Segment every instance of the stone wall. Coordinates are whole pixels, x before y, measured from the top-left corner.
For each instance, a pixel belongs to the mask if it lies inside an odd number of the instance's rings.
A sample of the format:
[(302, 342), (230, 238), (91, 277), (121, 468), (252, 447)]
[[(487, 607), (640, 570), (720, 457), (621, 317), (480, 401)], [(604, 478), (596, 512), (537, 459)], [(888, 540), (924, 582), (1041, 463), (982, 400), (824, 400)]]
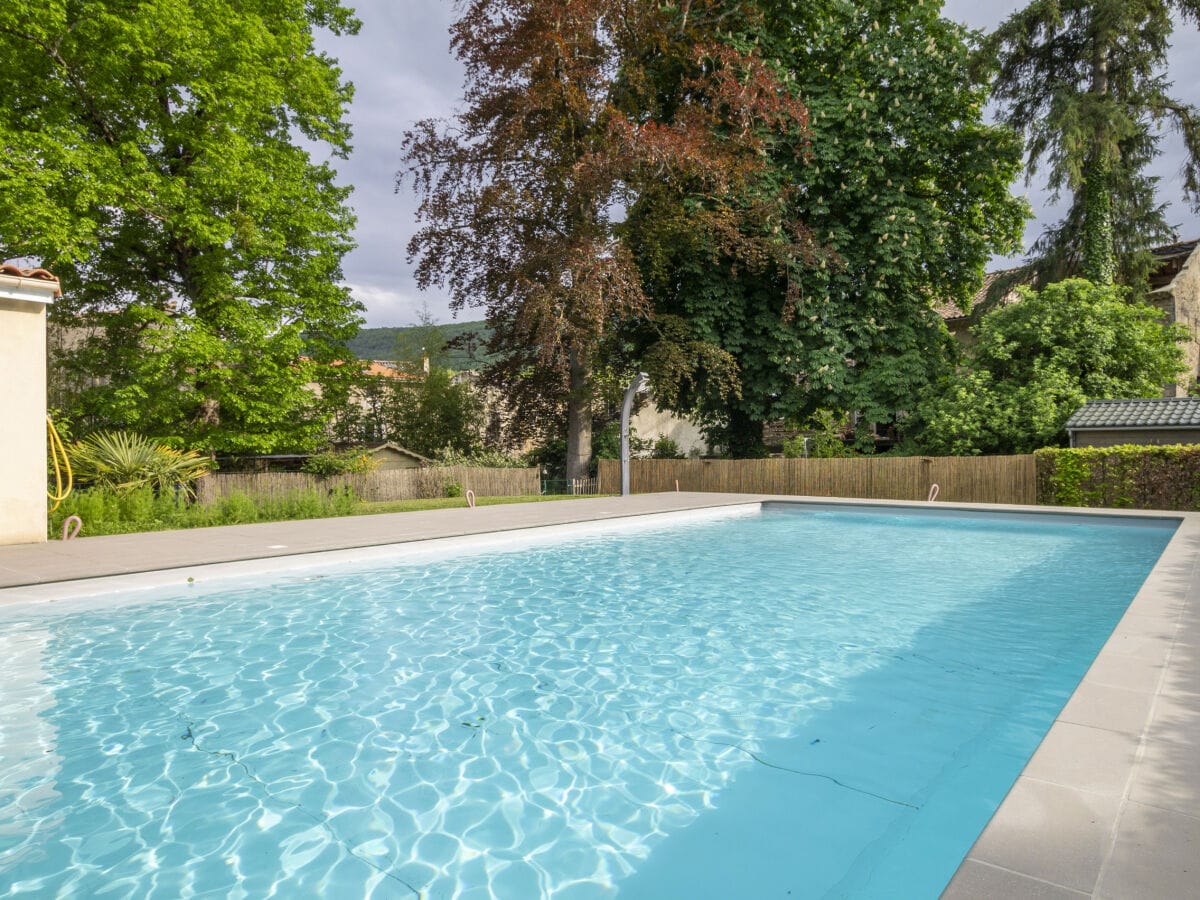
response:
[(1200, 246), (1197, 246), (1179, 271), (1167, 285), (1151, 292), (1148, 299), (1166, 313), (1169, 321), (1178, 322), (1186, 326), (1192, 334), (1192, 339), (1183, 345), (1186, 368), (1176, 383), (1165, 385), (1163, 397), (1180, 397), (1187, 396), (1189, 388), (1200, 374)]

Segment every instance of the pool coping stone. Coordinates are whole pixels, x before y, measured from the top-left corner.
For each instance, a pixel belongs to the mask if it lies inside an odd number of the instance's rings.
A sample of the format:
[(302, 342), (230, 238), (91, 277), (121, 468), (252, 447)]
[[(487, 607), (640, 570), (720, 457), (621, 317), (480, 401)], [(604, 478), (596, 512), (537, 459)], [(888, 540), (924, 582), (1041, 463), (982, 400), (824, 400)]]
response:
[(757, 503), (1031, 513), (1176, 520), (1180, 523), (1164, 553), (1076, 690), (941, 896), (955, 900), (986, 895), (993, 900), (1039, 897), (1173, 897), (1186, 888), (1200, 894), (1200, 752), (1200, 513), (1045, 508), (1007, 505), (854, 500), (768, 495), (677, 492), (284, 522), (86, 538), (74, 541), (0, 546), (0, 604), (77, 594), (94, 578), (121, 584), (124, 576), (163, 572), (210, 571), (213, 564), (267, 561), (333, 550), (355, 550), (443, 538), (454, 538)]

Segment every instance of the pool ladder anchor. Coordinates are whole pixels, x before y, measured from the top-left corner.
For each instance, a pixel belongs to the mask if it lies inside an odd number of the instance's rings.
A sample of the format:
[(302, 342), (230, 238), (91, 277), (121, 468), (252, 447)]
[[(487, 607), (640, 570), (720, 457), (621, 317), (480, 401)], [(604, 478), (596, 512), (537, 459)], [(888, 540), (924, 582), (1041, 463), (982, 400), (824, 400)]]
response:
[(930, 487), (927, 499), (927, 502), (932, 502), (937, 499), (940, 489), (938, 483), (933, 483)]

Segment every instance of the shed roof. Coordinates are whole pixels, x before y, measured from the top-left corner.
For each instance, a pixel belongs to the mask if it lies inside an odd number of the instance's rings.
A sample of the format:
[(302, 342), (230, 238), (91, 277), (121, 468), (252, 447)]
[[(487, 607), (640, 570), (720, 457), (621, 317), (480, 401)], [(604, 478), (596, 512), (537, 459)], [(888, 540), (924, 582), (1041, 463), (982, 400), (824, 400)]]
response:
[(1185, 428), (1200, 428), (1200, 398), (1187, 397), (1183, 398), (1164, 398), (1117, 400), (1095, 400), (1087, 402), (1068, 419), (1065, 425), (1066, 430), (1125, 429), (1153, 428), (1158, 429)]
[(386, 442), (375, 445), (369, 445), (365, 448), (371, 453), (378, 453), (385, 450), (389, 450), (402, 455), (407, 456), (423, 463), (428, 463), (433, 462), (429, 458), (408, 449), (392, 442)]

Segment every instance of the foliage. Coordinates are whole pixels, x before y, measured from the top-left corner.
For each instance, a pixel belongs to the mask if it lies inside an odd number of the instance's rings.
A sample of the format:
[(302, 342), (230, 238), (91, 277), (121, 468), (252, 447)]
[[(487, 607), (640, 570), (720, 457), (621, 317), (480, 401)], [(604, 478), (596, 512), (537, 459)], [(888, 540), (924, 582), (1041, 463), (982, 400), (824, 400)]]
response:
[(450, 356), (443, 331), (434, 318), (426, 302), (423, 302), (415, 323), (397, 334), (397, 338), (390, 358), (395, 360), (397, 364), (411, 372), (422, 373), (427, 362), (431, 368), (447, 368), (447, 363)]
[(483, 401), (469, 383), (455, 383), (452, 373), (445, 369), (432, 369), (426, 377), (416, 382), (398, 382), (393, 385), (391, 398), (387, 400), (385, 410), (390, 426), (390, 438), (411, 451), (430, 457), (447, 450), (463, 454), (472, 454), (480, 445), (483, 415)]
[(320, 408), (305, 385), (330, 369), (315, 368), (300, 357), (326, 362), (345, 355), (344, 341), (357, 327), (359, 308), (339, 283), (353, 218), (330, 164), (314, 161), (307, 146), (345, 156), (350, 132), (343, 116), (351, 95), (333, 59), (314, 48), (314, 29), (351, 34), (359, 24), (338, 0), (214, 0), (208, 3), (168, 0), (116, 4), (102, 0), (12, 0), (0, 6), (0, 96), (0, 257), (28, 257), (56, 271), (66, 294), (50, 313), (70, 339), (54, 365), (71, 374), (56, 405), (68, 406), (82, 432), (122, 427), (191, 447), (236, 454), (313, 448), (321, 438)]
[(421, 229), (409, 245), (420, 286), (446, 286), (456, 309), (475, 304), (486, 309), (491, 349), (502, 356), (490, 369), (491, 382), (505, 390), (519, 428), (551, 438), (566, 416), (567, 476), (584, 475), (591, 453), (591, 421), (602, 342), (620, 323), (649, 314), (640, 273), (623, 238), (622, 212), (645, 193), (665, 187), (690, 201), (688, 225), (736, 260), (788, 259), (796, 246), (775, 202), (747, 203), (740, 189), (764, 168), (769, 134), (802, 127), (805, 111), (752, 46), (736, 49), (727, 39), (757, 15), (757, 5), (698, 0), (680, 5), (591, 0), (565, 5), (554, 0), (467, 0), (452, 31), (452, 48), (467, 71), (463, 110), (450, 123), (426, 120), (409, 131), (404, 144), (405, 172), (420, 196)]
[(1038, 502), (1063, 506), (1187, 510), (1200, 510), (1200, 445), (1141, 446), (1137, 445), (1121, 445), (1112, 447), (1056, 448), (1038, 450), (1035, 455), (1038, 475)]
[(447, 498), (453, 498), (462, 497), (464, 493), (462, 485), (460, 482), (453, 480), (447, 480), (443, 482), (444, 494)]
[(561, 438), (552, 438), (537, 445), (525, 454), (525, 459), (530, 466), (538, 467), (546, 479), (556, 481), (565, 481), (566, 461), (566, 441)]
[(492, 449), (477, 449), (469, 453), (464, 453), (448, 447), (438, 451), (435, 457), (437, 465), (482, 468), (528, 468), (531, 464), (523, 457)]
[(359, 449), (350, 448), (342, 451), (327, 450), (311, 455), (303, 464), (301, 471), (324, 478), (340, 475), (365, 473), (372, 471), (376, 468), (377, 461), (371, 454)]
[(213, 462), (193, 451), (182, 451), (163, 445), (136, 433), (107, 431), (93, 433), (71, 447), (69, 456), (76, 481), (121, 493), (147, 487), (155, 493), (170, 493), (178, 489), (190, 496), (194, 493), (194, 482), (209, 472)]
[[(593, 462), (600, 459), (620, 459), (620, 421), (610, 421), (597, 430), (593, 444), (594, 457)], [(629, 437), (630, 453), (631, 457), (639, 457), (647, 455), (651, 452), (654, 445), (652, 440), (639, 438), (635, 430), (631, 425)]]
[(801, 433), (783, 445), (783, 455), (787, 458), (834, 458), (855, 456), (854, 452), (843, 441), (843, 430), (844, 418), (838, 416), (833, 410), (816, 410), (801, 427)]
[(1050, 285), (1039, 293), (1023, 287), (1020, 302), (992, 311), (972, 330), (976, 338), (966, 373), (944, 379), (922, 402), (912, 425), (925, 452), (937, 454), (1023, 453), (1062, 442), (1064, 421), (1087, 400), (1160, 396), (1164, 384), (1173, 381), (1184, 367), (1178, 342), (1188, 337), (1183, 325), (1164, 325), (1161, 312), (1148, 304), (1127, 302), (1127, 290), (1074, 279)]
[(668, 436), (662, 435), (658, 439), (653, 441), (650, 451), (650, 457), (654, 459), (681, 459), (685, 458), (677, 442)]
[(1187, 150), (1183, 171), (1184, 191), (1200, 209), (1200, 111), (1171, 97), (1165, 71), (1170, 38), (1175, 24), (1172, 14), (1200, 25), (1200, 3), (1192, 0), (1036, 0), (1007, 19), (984, 43), (980, 62), (994, 73), (994, 96), (1003, 106), (1003, 119), (1027, 135), (1028, 175), (1033, 176), (1044, 159), (1055, 200), (1064, 189), (1073, 196), (1065, 220), (1039, 239), (1034, 249), (1043, 280), (1052, 281), (1079, 271), (1097, 283), (1111, 283), (1116, 275), (1125, 283), (1141, 288), (1153, 262), (1146, 248), (1175, 234), (1155, 196), (1157, 178), (1146, 174), (1146, 168), (1158, 155), (1165, 120), (1181, 131)]
[(89, 536), (297, 519), (320, 518), (352, 514), (359, 502), (348, 487), (333, 492), (310, 490), (280, 496), (256, 497), (237, 492), (210, 504), (190, 503), (180, 496), (169, 493), (157, 493), (147, 485), (129, 490), (117, 491), (103, 486), (75, 491), (50, 515), (48, 533), (52, 539), (60, 536), (63, 522), (71, 515), (78, 515), (84, 523), (80, 535)]
[(691, 381), (669, 407), (700, 414), (711, 440), (736, 456), (763, 455), (762, 423), (782, 419), (800, 422), (818, 408), (860, 411), (865, 422), (887, 420), (948, 367), (954, 349), (933, 303), (953, 300), (966, 309), (992, 253), (1015, 251), (1028, 208), (1007, 191), (1019, 169), (1020, 145), (1011, 130), (982, 123), (986, 89), (971, 78), (967, 32), (940, 16), (940, 4), (877, 0), (857, 3), (819, 0), (804, 4), (776, 3), (758, 30), (746, 36), (788, 72), (789, 83), (811, 111), (807, 126), (774, 143), (769, 168), (747, 196), (764, 202), (785, 202), (790, 220), (802, 220), (818, 247), (791, 266), (770, 265), (757, 272), (716, 253), (711, 241), (684, 217), (672, 220), (666, 197), (656, 196), (631, 210), (639, 260), (649, 280), (657, 321), (673, 315), (687, 324), (693, 339), (722, 348), (736, 358), (740, 390), (722, 393), (700, 379)]

